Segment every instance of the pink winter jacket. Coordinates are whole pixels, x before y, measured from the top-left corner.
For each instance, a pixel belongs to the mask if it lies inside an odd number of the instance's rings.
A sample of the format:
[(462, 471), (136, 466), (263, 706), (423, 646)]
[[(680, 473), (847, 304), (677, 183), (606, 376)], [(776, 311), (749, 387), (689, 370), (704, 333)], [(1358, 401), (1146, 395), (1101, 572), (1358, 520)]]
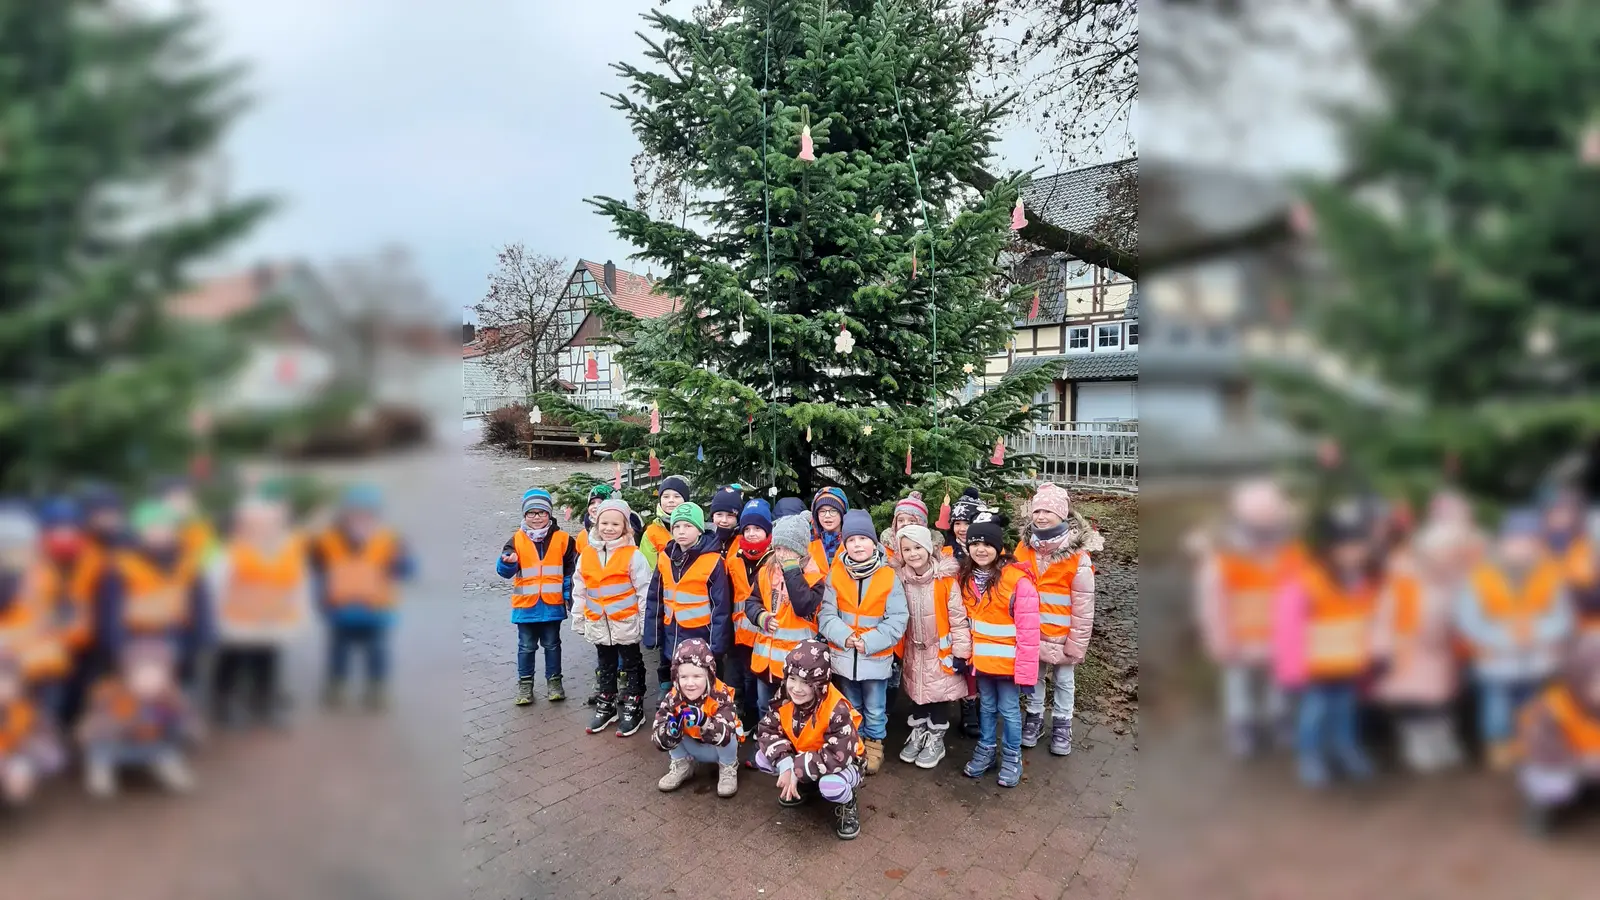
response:
[[(1095, 577), (1089, 550), (1103, 547), (1099, 534), (1089, 530), (1086, 521), (1080, 529), (1072, 533), (1062, 546), (1049, 554), (1037, 556), (1029, 571), (1037, 579), (1054, 566), (1070, 562), (1074, 556), (1080, 557), (1071, 585), (1071, 625), (1067, 635), (1061, 638), (1041, 638), (1039, 661), (1049, 665), (1076, 665), (1084, 660), (1091, 638), (1095, 607)], [(1022, 534), (1023, 546), (1029, 546), (1031, 527), (1024, 527)]]
[(946, 672), (938, 661), (938, 632), (935, 603), (944, 603), (947, 609), (954, 657), (970, 660), (972, 653), (971, 635), (964, 603), (954, 585), (957, 564), (952, 557), (937, 556), (928, 572), (919, 574), (910, 571), (902, 565), (897, 569), (906, 597), (909, 617), (902, 650), (902, 685), (913, 703), (930, 704), (965, 699), (970, 696), (967, 679), (963, 674)]
[[(1039, 615), (1039, 597), (1037, 589), (1031, 577), (1024, 577), (1018, 583), (1012, 599), (1011, 610), (1017, 634), (1013, 681), (1020, 686), (1032, 686), (1038, 682), (1040, 651)], [(973, 589), (969, 582), (968, 590)]]
[(1272, 668), (1275, 679), (1280, 686), (1292, 690), (1304, 687), (1308, 677), (1307, 635), (1310, 601), (1309, 593), (1300, 580), (1292, 578), (1280, 587), (1274, 598), (1272, 621)]

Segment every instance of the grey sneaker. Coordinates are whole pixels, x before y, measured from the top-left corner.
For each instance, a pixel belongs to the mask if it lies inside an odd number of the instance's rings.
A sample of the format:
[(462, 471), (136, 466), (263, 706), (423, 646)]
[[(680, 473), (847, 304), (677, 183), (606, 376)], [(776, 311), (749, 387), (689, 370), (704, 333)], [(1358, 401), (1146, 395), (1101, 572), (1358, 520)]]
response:
[(1024, 718), (1021, 733), (1021, 747), (1026, 748), (1031, 748), (1036, 746), (1043, 732), (1044, 720), (1043, 713), (1026, 712)]
[(100, 799), (114, 797), (118, 790), (118, 782), (117, 773), (111, 765), (101, 762), (90, 762), (85, 769), (85, 783), (86, 789), (91, 796)]
[(668, 772), (658, 781), (658, 789), (664, 792), (674, 791), (683, 785), (693, 775), (693, 764), (691, 760), (674, 758), (670, 760)]
[(194, 788), (194, 777), (185, 760), (176, 753), (168, 753), (153, 765), (153, 770), (157, 778), (166, 789), (175, 793), (187, 793)]
[(929, 732), (925, 724), (920, 723), (915, 725), (899, 757), (902, 762), (910, 764), (917, 760), (928, 737)]
[(1072, 719), (1053, 721), (1050, 749), (1051, 755), (1064, 756), (1070, 755), (1072, 748)]
[(739, 767), (737, 763), (725, 765), (719, 765), (717, 788), (718, 797), (727, 798), (735, 795), (738, 785), (738, 771)]
[(933, 769), (946, 756), (945, 738), (946, 730), (929, 730), (914, 763), (920, 768), (927, 769)]
[(517, 706), (524, 706), (531, 705), (534, 701), (534, 679), (530, 677), (519, 678), (517, 695), (514, 704)]

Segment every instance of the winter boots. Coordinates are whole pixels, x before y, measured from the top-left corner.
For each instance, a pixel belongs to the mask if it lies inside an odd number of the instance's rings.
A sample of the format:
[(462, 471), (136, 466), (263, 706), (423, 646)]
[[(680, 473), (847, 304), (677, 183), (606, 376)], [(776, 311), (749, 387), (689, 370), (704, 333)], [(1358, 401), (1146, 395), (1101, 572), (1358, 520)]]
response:
[(548, 688), (547, 699), (551, 702), (560, 702), (566, 700), (566, 695), (564, 691), (562, 676), (558, 675), (548, 679)]
[(933, 769), (946, 756), (945, 737), (948, 725), (943, 726), (930, 726), (914, 763), (920, 768), (927, 769)]
[(853, 794), (848, 801), (838, 804), (835, 810), (835, 814), (838, 820), (836, 827), (836, 835), (841, 840), (852, 840), (858, 836), (861, 831), (857, 801)]
[(902, 762), (909, 764), (914, 763), (920, 755), (929, 735), (928, 724), (926, 720), (912, 722), (912, 731), (899, 757)]
[(1043, 732), (1044, 720), (1043, 713), (1026, 712), (1022, 726), (1020, 743), (1023, 748), (1032, 748), (1036, 746)]
[(739, 765), (735, 762), (727, 765), (719, 765), (717, 788), (718, 797), (725, 798), (734, 796), (737, 790)]
[(963, 773), (969, 778), (980, 778), (994, 766), (997, 749), (997, 744), (989, 744), (979, 743), (974, 750), (973, 756), (963, 769)]
[(962, 733), (967, 737), (975, 739), (981, 737), (981, 724), (977, 699), (968, 699), (961, 701), (961, 723)]
[(1014, 750), (1002, 749), (1000, 756), (1000, 766), (998, 778), (998, 783), (1001, 787), (1008, 788), (1015, 787), (1020, 781), (1022, 772), (1021, 753), (1020, 749)]
[(534, 701), (534, 679), (531, 676), (520, 678), (518, 682), (518, 690), (516, 698), (514, 702), (515, 706), (526, 706), (531, 705)]
[[(658, 782), (658, 790), (668, 792), (676, 790), (692, 777), (694, 766), (693, 760), (687, 759), (671, 758), (669, 764), (669, 770)], [(598, 729), (590, 729), (592, 733)]]
[(865, 757), (864, 771), (866, 775), (873, 775), (878, 772), (884, 757), (882, 740), (864, 739)]
[(330, 681), (324, 685), (322, 697), (323, 706), (328, 709), (337, 709), (342, 707), (345, 701), (344, 690), (342, 683)]
[(632, 735), (640, 728), (644, 718), (644, 713), (642, 697), (630, 696), (622, 699), (620, 720), (616, 733), (617, 737), (627, 737)]
[[(599, 687), (596, 688), (585, 701), (585, 705), (589, 707), (594, 707), (603, 693)], [(604, 679), (604, 669), (597, 667), (594, 673), (595, 682), (597, 685), (603, 683)]]
[(1050, 749), (1051, 755), (1064, 756), (1070, 755), (1072, 748), (1072, 719), (1062, 719), (1053, 720), (1052, 727)]
[(601, 694), (595, 704), (595, 711), (585, 733), (592, 734), (598, 733), (617, 720), (618, 710), (615, 694)]

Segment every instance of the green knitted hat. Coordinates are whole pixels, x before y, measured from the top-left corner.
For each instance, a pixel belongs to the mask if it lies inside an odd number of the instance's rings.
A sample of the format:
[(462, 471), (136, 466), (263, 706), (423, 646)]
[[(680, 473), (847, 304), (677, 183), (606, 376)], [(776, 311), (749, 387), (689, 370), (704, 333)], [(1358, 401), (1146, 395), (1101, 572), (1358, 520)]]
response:
[(674, 526), (680, 522), (687, 522), (694, 525), (696, 529), (703, 532), (705, 528), (705, 519), (703, 511), (700, 506), (692, 502), (686, 502), (679, 505), (674, 511), (669, 522), (669, 526)]
[(129, 517), (129, 524), (134, 531), (141, 531), (153, 527), (176, 527), (179, 523), (179, 518), (174, 510), (164, 502), (157, 500), (145, 500), (135, 506)]

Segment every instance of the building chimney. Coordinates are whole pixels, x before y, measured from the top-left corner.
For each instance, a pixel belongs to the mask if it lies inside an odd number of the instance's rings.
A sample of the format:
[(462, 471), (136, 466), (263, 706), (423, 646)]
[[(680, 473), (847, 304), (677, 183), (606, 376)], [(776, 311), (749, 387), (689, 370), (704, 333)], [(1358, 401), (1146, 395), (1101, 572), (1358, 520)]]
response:
[(476, 329), (474, 324), (469, 322), (462, 325), (462, 341), (463, 345), (472, 343), (474, 339)]
[(604, 266), (604, 284), (608, 294), (615, 294), (617, 289), (617, 269), (613, 261), (608, 260)]
[(275, 272), (274, 266), (269, 263), (262, 262), (255, 265), (252, 275), (255, 289), (259, 292), (266, 292), (270, 289), (274, 280)]

